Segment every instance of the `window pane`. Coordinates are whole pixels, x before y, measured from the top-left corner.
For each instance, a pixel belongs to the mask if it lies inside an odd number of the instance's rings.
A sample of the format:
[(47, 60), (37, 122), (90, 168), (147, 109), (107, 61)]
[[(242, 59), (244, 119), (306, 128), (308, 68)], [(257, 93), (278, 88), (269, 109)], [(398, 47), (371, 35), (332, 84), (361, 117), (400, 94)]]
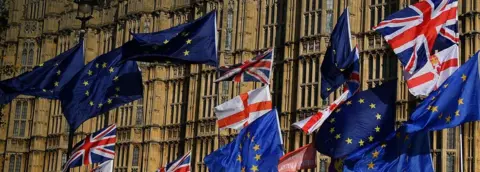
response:
[(15, 164), (15, 156), (13, 155), (11, 155), (9, 161), (10, 161), (9, 164), (9, 172), (14, 172)]
[(320, 161), (320, 167), (319, 165), (320, 172), (327, 172), (327, 160), (323, 159), (321, 160)]
[(456, 136), (456, 129), (454, 128), (450, 128), (446, 131), (448, 131), (447, 136), (447, 145), (448, 149), (455, 149), (456, 147), (455, 148)]
[(327, 9), (333, 9), (333, 0), (327, 0), (327, 4), (326, 2), (327, 6)]
[(139, 148), (136, 146), (135, 145), (133, 152), (132, 166), (138, 166), (139, 152)]
[(454, 166), (455, 160), (455, 155), (453, 154), (447, 154), (447, 162), (446, 167), (447, 165), (446, 170), (446, 172), (454, 172), (455, 170), (455, 164)]
[(27, 114), (27, 110), (28, 104), (25, 100), (23, 103), (22, 110), (22, 119), (28, 119), (26, 118)]
[(138, 125), (142, 125), (143, 123), (143, 108), (142, 106), (138, 106), (137, 109), (136, 124)]
[(22, 161), (22, 158), (19, 154), (16, 159), (16, 160), (15, 164), (16, 162), (15, 172), (20, 172), (21, 165)]
[(325, 29), (326, 27), (326, 32), (329, 33), (332, 31), (333, 25), (333, 16), (332, 12), (327, 12), (326, 26)]
[(306, 14), (305, 17), (305, 26), (304, 35), (307, 36), (308, 36), (309, 21), (309, 14)]
[(20, 129), (19, 136), (23, 136), (21, 137), (25, 136), (25, 133), (26, 121), (21, 121)]
[(15, 119), (20, 119), (21, 113), (21, 106), (22, 106), (21, 102), (18, 102), (17, 101), (16, 106), (15, 110), (16, 108), (15, 113)]
[(18, 136), (19, 134), (19, 121), (14, 121), (14, 125), (13, 134), (14, 136)]

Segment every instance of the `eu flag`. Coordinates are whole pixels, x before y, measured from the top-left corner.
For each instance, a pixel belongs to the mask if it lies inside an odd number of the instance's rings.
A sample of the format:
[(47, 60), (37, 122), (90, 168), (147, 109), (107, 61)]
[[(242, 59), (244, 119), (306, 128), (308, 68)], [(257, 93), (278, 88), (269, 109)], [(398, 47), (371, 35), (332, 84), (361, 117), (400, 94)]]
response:
[(478, 58), (480, 52), (477, 52), (474, 56), (452, 74), (438, 89), (434, 91), (416, 108), (407, 124), (407, 132), (410, 133), (421, 130), (438, 130), (455, 127), (467, 122), (470, 122), (480, 120), (480, 109), (479, 105), (480, 91), (480, 84)]
[(337, 159), (332, 163), (336, 171), (342, 171), (346, 172), (351, 171), (402, 171), (429, 172), (433, 172), (432, 159), (430, 153), (430, 148), (428, 132), (419, 132), (412, 134), (405, 133), (404, 126), (398, 130), (390, 134), (385, 140), (376, 142), (376, 143), (369, 146), (350, 155), (344, 159)]
[(21, 94), (51, 99), (58, 99), (60, 90), (72, 79), (75, 74), (79, 72), (84, 65), (84, 59), (83, 44), (81, 41), (79, 44), (65, 52), (52, 59), (38, 65), (30, 72), (26, 72), (16, 77), (6, 80), (0, 82), (0, 104), (6, 104), (12, 101), (17, 96)]
[(341, 16), (338, 19), (338, 21), (330, 37), (330, 44), (326, 51), (321, 67), (321, 95), (322, 99), (327, 98), (330, 94), (343, 84), (349, 78), (352, 71), (352, 65), (354, 62), (354, 54), (351, 53), (352, 49), (350, 39), (349, 16), (348, 9), (345, 9)]
[(236, 139), (230, 143), (206, 156), (204, 161), (210, 172), (237, 171), (260, 171), (264, 172), (271, 171), (278, 171), (277, 167), (280, 157), (283, 156), (283, 149), (277, 113), (278, 112), (274, 109), (256, 120), (245, 128), (241, 130)]
[(61, 92), (60, 96), (62, 103), (62, 110), (72, 130), (76, 129), (80, 124), (89, 119), (107, 111), (138, 99), (142, 98), (143, 94), (143, 86), (141, 73), (135, 61), (128, 61), (124, 63), (119, 63), (122, 57), (122, 46), (108, 53), (102, 55), (87, 64)]
[(357, 93), (336, 109), (325, 121), (318, 131), (315, 140), (316, 149), (323, 154), (335, 158), (342, 157), (358, 149), (373, 143), (379, 139), (383, 139), (394, 130), (395, 105), (396, 95), (396, 81), (390, 81), (371, 89)]
[(162, 62), (182, 64), (205, 64), (213, 66), (217, 66), (218, 62), (217, 54), (216, 33), (216, 13), (214, 11), (192, 22), (174, 27), (169, 29), (154, 33), (133, 34), (134, 39), (124, 45), (123, 60), (130, 60), (152, 62)]

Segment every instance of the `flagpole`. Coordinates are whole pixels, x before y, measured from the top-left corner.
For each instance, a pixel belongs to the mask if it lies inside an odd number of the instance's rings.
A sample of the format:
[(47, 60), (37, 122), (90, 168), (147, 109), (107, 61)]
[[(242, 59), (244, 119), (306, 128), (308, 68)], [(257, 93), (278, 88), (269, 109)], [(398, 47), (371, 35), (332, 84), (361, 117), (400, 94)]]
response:
[(459, 128), (460, 132), (460, 171), (462, 172), (464, 171), (463, 164), (464, 159), (463, 158), (463, 137), (462, 130), (462, 126), (461, 124)]

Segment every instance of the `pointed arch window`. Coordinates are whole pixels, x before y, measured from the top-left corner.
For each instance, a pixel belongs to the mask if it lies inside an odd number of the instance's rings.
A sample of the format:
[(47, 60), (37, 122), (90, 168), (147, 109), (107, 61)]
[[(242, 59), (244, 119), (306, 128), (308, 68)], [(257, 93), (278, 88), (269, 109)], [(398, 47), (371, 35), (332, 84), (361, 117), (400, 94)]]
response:
[(137, 146), (135, 146), (133, 151), (132, 166), (139, 166), (139, 147)]
[(226, 37), (225, 48), (227, 51), (231, 50), (232, 43), (232, 39), (233, 23), (233, 1), (230, 1), (229, 3), (229, 7), (227, 17), (227, 24)]

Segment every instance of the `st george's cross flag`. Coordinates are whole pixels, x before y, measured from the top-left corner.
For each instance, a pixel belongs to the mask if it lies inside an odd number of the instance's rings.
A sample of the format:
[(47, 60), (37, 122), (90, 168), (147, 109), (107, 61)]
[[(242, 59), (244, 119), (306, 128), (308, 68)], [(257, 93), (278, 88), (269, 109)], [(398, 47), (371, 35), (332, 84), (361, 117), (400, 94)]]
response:
[(321, 126), (334, 110), (359, 90), (359, 67), (360, 69), (358, 48), (355, 48), (351, 54), (350, 52), (350, 58), (354, 59), (353, 68), (347, 81), (344, 85), (344, 92), (332, 103), (326, 108), (317, 112), (317, 113), (300, 121), (294, 123), (293, 126), (304, 131), (304, 133), (310, 134), (317, 130)]
[(278, 167), (278, 171), (281, 172), (295, 172), (299, 170), (315, 168), (316, 166), (316, 155), (317, 153), (315, 149), (314, 144), (310, 143), (293, 151), (286, 154), (280, 158)]
[[(457, 0), (425, 0), (412, 5), (391, 15), (374, 28), (377, 32), (381, 33), (397, 55), (404, 68), (411, 93), (416, 96), (426, 96), (438, 86), (442, 82), (442, 78), (448, 77), (458, 66), (458, 62), (454, 63), (458, 58), (458, 46), (456, 45), (459, 41), (458, 26), (457, 8), (458, 4)], [(454, 50), (447, 50), (450, 48)]]
[(158, 170), (160, 172), (189, 172), (191, 171), (190, 167), (191, 161), (191, 154), (189, 151), (189, 153), (170, 163), (169, 163), (164, 167)]
[(252, 59), (246, 61), (240, 64), (228, 67), (220, 67), (220, 71), (221, 75), (215, 82), (223, 81), (246, 82), (261, 82), (265, 84), (270, 84), (270, 79), (273, 63), (273, 50), (267, 50), (267, 51), (259, 55)]
[(229, 128), (239, 130), (251, 123), (255, 120), (268, 112), (272, 109), (272, 102), (269, 87), (267, 84), (266, 86), (241, 94), (226, 102), (215, 107), (214, 111), (217, 117), (217, 122), (219, 129), (224, 129)]
[(69, 159), (63, 168), (63, 171), (67, 171), (70, 167), (71, 168), (83, 165), (87, 165), (95, 163), (101, 163), (109, 160), (113, 160), (115, 155), (114, 147), (116, 142), (116, 125), (110, 125), (109, 127), (105, 128), (94, 133), (86, 136), (84, 140), (81, 141), (75, 145)]

